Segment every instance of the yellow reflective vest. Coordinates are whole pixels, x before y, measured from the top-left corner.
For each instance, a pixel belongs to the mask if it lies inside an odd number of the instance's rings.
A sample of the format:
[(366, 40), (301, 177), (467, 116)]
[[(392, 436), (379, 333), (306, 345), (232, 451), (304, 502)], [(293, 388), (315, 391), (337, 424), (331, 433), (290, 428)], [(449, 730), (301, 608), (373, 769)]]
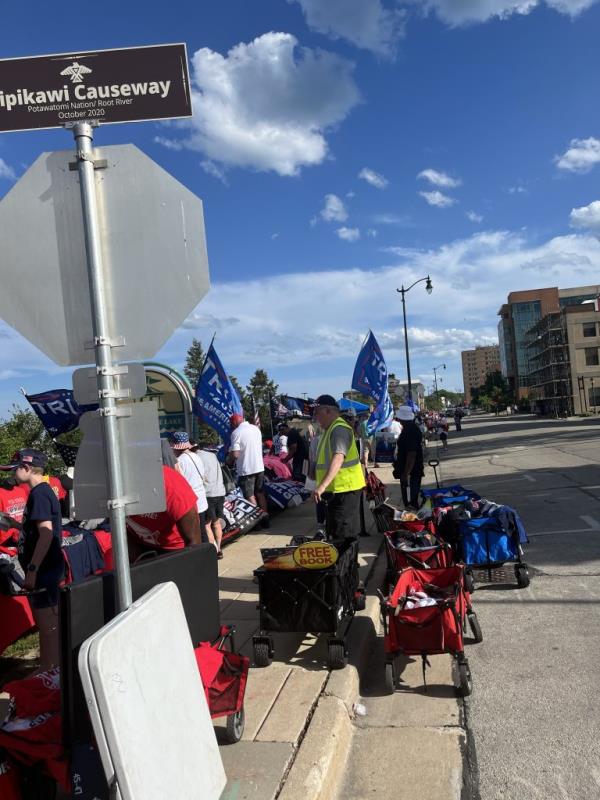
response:
[(321, 436), (317, 450), (316, 479), (317, 487), (321, 484), (326, 475), (332, 460), (331, 441), (331, 435), (335, 428), (344, 427), (351, 432), (351, 446), (338, 473), (332, 482), (325, 488), (326, 492), (341, 493), (363, 489), (365, 485), (364, 471), (360, 463), (359, 455), (352, 429), (343, 419), (337, 418)]

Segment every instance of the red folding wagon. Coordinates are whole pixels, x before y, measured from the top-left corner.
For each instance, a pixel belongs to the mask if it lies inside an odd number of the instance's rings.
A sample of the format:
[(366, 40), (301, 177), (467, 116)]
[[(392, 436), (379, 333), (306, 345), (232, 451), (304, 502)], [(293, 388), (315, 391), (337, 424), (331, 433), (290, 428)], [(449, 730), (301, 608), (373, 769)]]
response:
[[(401, 656), (422, 656), (425, 689), (425, 669), (428, 664), (428, 656), (448, 653), (454, 656), (458, 674), (459, 691), (462, 696), (468, 696), (472, 689), (471, 673), (464, 649), (463, 634), (467, 620), (476, 642), (482, 641), (481, 628), (464, 587), (464, 571), (461, 565), (435, 569), (417, 569), (410, 567), (401, 572), (391, 595), (382, 601), (381, 606), (384, 628), (385, 668), (386, 686), (391, 694), (399, 685), (400, 674), (399, 661)], [(422, 602), (430, 603), (426, 605), (418, 605)]]

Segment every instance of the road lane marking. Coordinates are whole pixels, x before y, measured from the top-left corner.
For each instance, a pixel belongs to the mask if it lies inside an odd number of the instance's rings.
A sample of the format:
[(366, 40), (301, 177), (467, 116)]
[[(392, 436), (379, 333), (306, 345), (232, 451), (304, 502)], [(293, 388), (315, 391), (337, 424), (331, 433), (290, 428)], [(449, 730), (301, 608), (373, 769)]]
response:
[(581, 515), (580, 518), (589, 525), (592, 529), (596, 530), (600, 530), (600, 523), (592, 517), (590, 516), (585, 516)]
[(536, 482), (536, 479), (532, 476), (526, 473), (524, 473), (522, 477), (526, 480), (530, 481), (531, 482)]
[(544, 531), (533, 533), (529, 533), (527, 534), (529, 538), (533, 538), (542, 536), (559, 535), (572, 534), (589, 533), (593, 532), (593, 529), (588, 527), (584, 529), (559, 530), (555, 531)]

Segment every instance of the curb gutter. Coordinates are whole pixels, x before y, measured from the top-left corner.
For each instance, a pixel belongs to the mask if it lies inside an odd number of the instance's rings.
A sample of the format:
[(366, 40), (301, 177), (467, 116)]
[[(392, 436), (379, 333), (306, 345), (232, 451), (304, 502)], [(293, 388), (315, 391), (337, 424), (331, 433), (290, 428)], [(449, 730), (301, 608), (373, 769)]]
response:
[[(360, 695), (360, 677), (367, 665), (377, 634), (380, 606), (378, 597), (370, 593), (366, 599), (366, 609), (356, 614), (349, 629), (347, 641), (351, 661), (344, 669), (331, 672), (316, 705), (314, 712), (290, 769), (277, 796), (278, 800), (331, 800), (342, 781), (352, 743), (353, 731), (354, 705)], [(366, 585), (375, 589), (382, 586), (386, 568), (385, 559), (380, 558), (383, 544), (382, 538), (377, 556), (365, 581)]]

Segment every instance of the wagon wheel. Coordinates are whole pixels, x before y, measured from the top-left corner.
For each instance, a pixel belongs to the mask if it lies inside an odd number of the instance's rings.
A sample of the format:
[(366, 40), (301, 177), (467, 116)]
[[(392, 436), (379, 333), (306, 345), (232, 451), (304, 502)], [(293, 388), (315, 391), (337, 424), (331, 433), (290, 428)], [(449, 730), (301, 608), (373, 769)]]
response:
[(473, 612), (468, 612), (467, 616), (469, 625), (474, 639), (477, 644), (483, 641), (483, 635), (480, 624), (478, 620), (477, 615)]
[(257, 667), (265, 667), (270, 665), (272, 661), (271, 650), (268, 640), (260, 639), (254, 639), (253, 644), (254, 662)]
[(347, 664), (347, 655), (345, 645), (342, 640), (332, 639), (328, 643), (328, 652), (327, 663), (328, 669), (332, 670), (343, 669)]
[(472, 678), (468, 661), (466, 659), (458, 662), (458, 671), (459, 683), (458, 692), (461, 697), (466, 697), (471, 695), (472, 691)]
[(530, 583), (530, 577), (527, 565), (523, 564), (517, 564), (515, 567), (515, 574), (517, 582), (519, 588), (526, 588)]
[(390, 695), (394, 693), (395, 687), (395, 674), (394, 666), (393, 662), (385, 662), (385, 685), (386, 693)]
[(226, 727), (225, 738), (228, 743), (234, 744), (240, 741), (244, 733), (245, 721), (245, 714), (243, 706), (239, 711), (228, 716), (226, 722)]

